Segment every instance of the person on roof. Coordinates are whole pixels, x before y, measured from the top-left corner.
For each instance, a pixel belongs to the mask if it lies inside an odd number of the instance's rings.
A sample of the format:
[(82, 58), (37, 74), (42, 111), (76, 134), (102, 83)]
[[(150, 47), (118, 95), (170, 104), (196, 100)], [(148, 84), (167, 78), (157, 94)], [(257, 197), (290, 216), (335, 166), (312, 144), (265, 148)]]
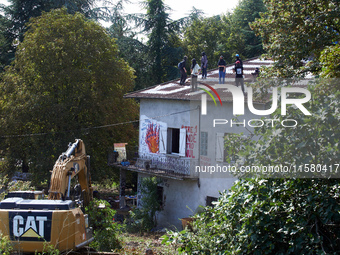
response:
[(197, 89), (197, 79), (199, 74), (200, 68), (200, 67), (197, 63), (195, 58), (192, 59), (191, 72), (191, 86), (192, 84), (191, 89), (192, 91), (196, 91)]
[(259, 75), (260, 73), (259, 67), (256, 67), (254, 71), (255, 72), (250, 73), (253, 75), (253, 80), (254, 82)]
[(243, 94), (245, 94), (244, 87), (243, 69), (243, 64), (242, 66), (241, 61), (237, 60), (236, 59), (235, 66), (234, 70), (236, 74), (235, 79), (235, 85), (238, 87), (240, 84), (242, 89)]
[(202, 79), (206, 79), (207, 77), (207, 66), (208, 60), (205, 52), (203, 50), (202, 54), (201, 61)]
[(178, 68), (179, 66), (180, 75), (181, 73), (180, 85), (185, 85), (185, 84), (187, 77), (187, 72), (185, 67), (186, 65), (187, 56), (184, 56), (183, 60), (179, 63)]
[(221, 54), (219, 61), (218, 60), (219, 76), (219, 84), (224, 84), (225, 80), (226, 67), (226, 63), (225, 60), (224, 60), (222, 55)]

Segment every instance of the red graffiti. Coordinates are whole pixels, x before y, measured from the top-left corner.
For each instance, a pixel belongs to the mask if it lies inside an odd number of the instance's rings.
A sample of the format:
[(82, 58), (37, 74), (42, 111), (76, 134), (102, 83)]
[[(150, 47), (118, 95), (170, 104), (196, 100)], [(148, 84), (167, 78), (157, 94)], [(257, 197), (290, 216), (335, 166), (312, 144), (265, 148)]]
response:
[(189, 126), (184, 126), (184, 125), (180, 128), (185, 128), (186, 130), (186, 157), (193, 158), (195, 158), (194, 153), (193, 153), (196, 142), (197, 132), (197, 124), (195, 127)]

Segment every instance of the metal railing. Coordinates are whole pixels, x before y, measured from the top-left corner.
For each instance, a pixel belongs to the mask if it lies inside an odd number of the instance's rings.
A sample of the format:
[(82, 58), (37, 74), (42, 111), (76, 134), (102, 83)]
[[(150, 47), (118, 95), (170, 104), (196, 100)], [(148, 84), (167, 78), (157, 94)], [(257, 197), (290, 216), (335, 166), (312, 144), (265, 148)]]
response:
[(156, 173), (163, 172), (167, 175), (182, 177), (192, 177), (192, 178), (196, 177), (193, 168), (194, 163), (192, 159), (184, 157), (180, 157), (176, 155), (156, 154), (155, 155), (149, 154), (143, 154), (138, 158), (136, 162), (135, 167), (146, 170), (150, 172), (158, 172)]
[[(196, 161), (190, 158), (182, 157), (178, 155), (166, 154), (150, 154), (146, 153), (138, 155), (135, 147), (133, 150), (127, 150), (127, 161), (129, 161), (128, 169), (134, 171), (141, 171), (165, 176), (183, 178), (197, 178), (197, 173), (195, 172), (194, 165), (197, 165), (197, 159)], [(118, 155), (114, 155), (113, 150), (110, 150), (108, 154), (108, 165), (112, 166), (115, 165), (121, 165), (121, 162), (116, 162), (115, 158)]]

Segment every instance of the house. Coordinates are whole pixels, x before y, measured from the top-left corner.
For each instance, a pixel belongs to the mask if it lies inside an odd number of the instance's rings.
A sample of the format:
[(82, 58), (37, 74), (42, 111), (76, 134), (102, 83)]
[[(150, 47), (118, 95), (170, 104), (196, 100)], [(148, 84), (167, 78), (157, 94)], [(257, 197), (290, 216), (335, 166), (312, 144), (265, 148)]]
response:
[[(149, 176), (157, 176), (161, 181), (158, 191), (161, 199), (163, 210), (158, 213), (158, 222), (160, 226), (168, 227), (173, 226), (181, 228), (181, 219), (192, 215), (201, 206), (211, 205), (219, 196), (219, 192), (230, 188), (236, 179), (228, 170), (233, 165), (226, 162), (226, 153), (224, 144), (225, 138), (229, 135), (243, 133), (246, 137), (250, 134), (255, 125), (250, 123), (249, 120), (259, 121), (259, 117), (250, 111), (244, 102), (237, 106), (233, 105), (235, 99), (225, 86), (231, 86), (236, 88), (232, 65), (227, 66), (225, 85), (218, 85), (218, 69), (208, 71), (207, 79), (198, 78), (198, 90), (192, 91), (189, 78), (186, 86), (181, 86), (178, 79), (124, 95), (128, 98), (135, 98), (140, 100), (139, 144), (138, 158), (135, 164), (123, 167), (120, 171), (133, 171), (138, 172), (138, 179)], [(243, 62), (245, 80), (251, 82), (254, 78), (252, 74), (256, 67), (271, 65), (273, 61), (254, 58)], [(254, 102), (253, 107), (259, 110), (264, 110), (269, 107), (266, 103)], [(244, 110), (242, 114), (235, 119), (234, 112)], [(243, 99), (243, 92), (239, 98)]]

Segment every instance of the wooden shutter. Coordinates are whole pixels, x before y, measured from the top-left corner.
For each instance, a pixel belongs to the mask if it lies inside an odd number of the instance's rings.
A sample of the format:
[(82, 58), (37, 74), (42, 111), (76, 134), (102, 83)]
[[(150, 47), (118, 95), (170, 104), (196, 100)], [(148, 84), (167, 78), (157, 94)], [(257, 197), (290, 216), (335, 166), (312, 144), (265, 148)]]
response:
[(223, 162), (224, 160), (224, 133), (216, 133), (216, 161), (219, 162)]
[(180, 131), (179, 151), (179, 155), (181, 156), (185, 156), (186, 148), (186, 130), (185, 128), (181, 128)]
[(160, 130), (159, 137), (160, 135), (159, 140), (159, 153), (166, 154), (167, 152), (167, 128), (161, 127)]

